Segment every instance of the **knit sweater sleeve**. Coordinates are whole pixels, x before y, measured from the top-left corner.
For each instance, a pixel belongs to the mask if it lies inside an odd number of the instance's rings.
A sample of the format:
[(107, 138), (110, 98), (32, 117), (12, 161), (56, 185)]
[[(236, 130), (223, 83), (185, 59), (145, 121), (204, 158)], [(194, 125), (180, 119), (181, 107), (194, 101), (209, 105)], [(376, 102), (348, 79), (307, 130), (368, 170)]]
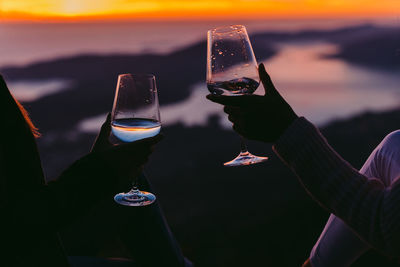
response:
[(301, 183), (312, 197), (324, 207), (347, 223), (360, 237), (371, 245), (389, 256), (397, 257), (400, 246), (400, 182), (394, 183), (392, 187), (386, 189), (381, 181), (373, 178), (369, 179), (361, 174), (337, 154), (315, 126), (304, 118), (299, 118), (294, 121), (280, 138), (273, 146), (275, 152), (294, 172), (298, 177)]

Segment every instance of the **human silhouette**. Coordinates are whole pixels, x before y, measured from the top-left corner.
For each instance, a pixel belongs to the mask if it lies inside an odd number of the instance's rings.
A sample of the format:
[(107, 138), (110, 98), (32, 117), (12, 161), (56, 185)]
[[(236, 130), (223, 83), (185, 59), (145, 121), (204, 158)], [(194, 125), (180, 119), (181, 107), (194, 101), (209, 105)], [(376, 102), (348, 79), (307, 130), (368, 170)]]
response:
[(368, 248), (373, 248), (381, 252), (389, 258), (399, 261), (400, 239), (400, 174), (400, 131), (391, 132), (373, 152), (361, 170), (357, 171), (334, 150), (315, 126), (306, 119), (297, 115), (276, 89), (265, 69), (264, 65), (260, 63), (259, 70), (260, 78), (266, 91), (264, 95), (249, 95), (230, 97), (219, 95), (207, 95), (208, 100), (224, 105), (224, 109), (233, 125), (233, 129), (248, 139), (256, 140), (273, 144), (273, 150), (278, 156), (297, 176), (305, 190), (322, 206), (333, 214), (319, 240), (311, 253), (311, 259), (307, 260), (304, 266), (348, 266)]
[[(133, 175), (140, 176), (141, 189), (152, 190), (142, 172), (143, 166), (147, 161), (155, 144), (162, 139), (160, 135), (135, 142), (114, 146), (108, 140), (110, 125), (110, 117), (106, 120), (90, 152), (75, 162), (60, 175), (56, 180), (46, 183), (35, 139), (40, 135), (23, 107), (12, 95), (8, 89), (4, 80), (0, 75), (0, 105), (2, 121), (0, 148), (0, 191), (1, 233), (0, 266), (31, 266), (36, 267), (51, 266), (123, 266), (160, 266), (191, 266), (190, 262), (185, 259), (169, 228), (157, 202), (147, 207), (124, 207), (112, 202), (115, 193), (128, 189)], [(103, 212), (113, 211), (108, 216), (122, 216), (125, 223), (110, 223), (102, 227), (114, 227), (130, 253), (134, 257), (134, 261), (121, 261), (116, 265), (112, 261), (97, 259), (93, 260), (87, 259), (68, 258), (58, 233), (78, 220), (89, 217), (93, 209), (103, 210), (100, 206), (108, 200), (112, 203)], [(95, 223), (102, 226), (102, 220)]]

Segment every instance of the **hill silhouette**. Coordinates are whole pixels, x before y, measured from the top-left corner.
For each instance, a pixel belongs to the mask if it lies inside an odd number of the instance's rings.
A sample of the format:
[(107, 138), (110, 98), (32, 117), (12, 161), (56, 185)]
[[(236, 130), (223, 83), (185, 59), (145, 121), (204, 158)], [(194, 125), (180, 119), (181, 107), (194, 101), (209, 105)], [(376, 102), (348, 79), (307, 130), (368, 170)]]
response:
[[(85, 118), (105, 113), (110, 110), (115, 89), (117, 75), (121, 73), (152, 73), (156, 75), (159, 89), (159, 97), (161, 105), (181, 101), (189, 96), (192, 84), (205, 80), (206, 44), (204, 41), (166, 55), (143, 54), (139, 55), (124, 54), (104, 55), (79, 55), (74, 57), (62, 58), (32, 64), (20, 67), (7, 66), (0, 70), (7, 80), (30, 81), (57, 79), (71, 81), (67, 89), (29, 103), (29, 109), (35, 118), (37, 123), (44, 132), (72, 128), (76, 123)], [(400, 38), (395, 28), (376, 27), (369, 24), (326, 31), (322, 30), (304, 31), (291, 33), (283, 32), (272, 32), (260, 33), (252, 35), (253, 47), (259, 61), (268, 59), (277, 52), (277, 44), (282, 42), (317, 41), (331, 42), (339, 45), (339, 53), (321, 56), (340, 58), (348, 62), (361, 65), (365, 67), (395, 70), (400, 67), (399, 57)], [(50, 110), (52, 114), (51, 118), (47, 115)], [(70, 107), (72, 102), (74, 108)]]

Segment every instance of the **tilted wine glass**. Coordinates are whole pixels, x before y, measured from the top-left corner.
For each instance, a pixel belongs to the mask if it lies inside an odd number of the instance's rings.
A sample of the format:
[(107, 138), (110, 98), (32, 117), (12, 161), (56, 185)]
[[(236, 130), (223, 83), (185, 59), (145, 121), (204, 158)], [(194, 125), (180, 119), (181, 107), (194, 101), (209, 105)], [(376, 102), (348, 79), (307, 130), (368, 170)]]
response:
[[(112, 113), (111, 123), (111, 127), (113, 135), (123, 142), (132, 142), (157, 135), (160, 131), (161, 127), (158, 98), (155, 80), (155, 76), (150, 74), (120, 74), (118, 78)], [(148, 205), (154, 202), (156, 198), (154, 194), (144, 191), (140, 191), (137, 187), (136, 179), (133, 184), (133, 188), (128, 193), (119, 193), (113, 198), (117, 203), (128, 206), (143, 206)]]
[[(207, 86), (211, 94), (232, 96), (233, 97), (242, 95), (253, 94), (259, 86), (259, 79), (256, 60), (246, 29), (243, 25), (233, 25), (216, 28), (208, 31), (207, 41), (208, 45), (207, 50)], [(269, 158), (256, 156), (248, 152), (245, 140), (241, 136), (241, 152), (236, 158), (223, 164), (226, 166), (237, 166), (254, 164), (266, 161)]]

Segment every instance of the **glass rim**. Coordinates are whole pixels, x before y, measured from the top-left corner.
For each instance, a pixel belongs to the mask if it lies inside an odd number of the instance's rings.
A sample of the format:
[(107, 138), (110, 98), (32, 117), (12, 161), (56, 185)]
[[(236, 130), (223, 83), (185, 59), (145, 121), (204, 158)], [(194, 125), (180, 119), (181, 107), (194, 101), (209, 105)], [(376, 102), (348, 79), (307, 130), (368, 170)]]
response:
[(231, 25), (221, 26), (208, 30), (209, 33), (221, 33), (221, 34), (239, 30), (246, 30), (246, 27), (243, 25), (237, 24), (233, 24), (235, 25)]
[(129, 76), (135, 78), (135, 77), (138, 78), (151, 78), (155, 79), (155, 75), (154, 74), (142, 73), (124, 73), (122, 74), (118, 74), (118, 78), (126, 77)]

